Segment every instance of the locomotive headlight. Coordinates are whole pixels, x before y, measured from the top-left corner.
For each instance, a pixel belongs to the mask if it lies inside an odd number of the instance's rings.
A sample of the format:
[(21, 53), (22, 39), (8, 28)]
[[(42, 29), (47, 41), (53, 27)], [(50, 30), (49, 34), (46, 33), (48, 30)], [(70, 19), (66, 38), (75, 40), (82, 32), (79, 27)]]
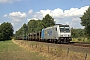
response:
[(71, 35), (68, 35), (69, 38)]
[(63, 37), (63, 35), (59, 35), (62, 37)]

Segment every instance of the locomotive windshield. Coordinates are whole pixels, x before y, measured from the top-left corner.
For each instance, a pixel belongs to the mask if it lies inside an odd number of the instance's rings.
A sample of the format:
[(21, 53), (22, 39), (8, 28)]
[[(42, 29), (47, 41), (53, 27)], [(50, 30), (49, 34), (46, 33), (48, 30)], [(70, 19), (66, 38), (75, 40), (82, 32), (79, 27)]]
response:
[(62, 28), (60, 28), (60, 32), (64, 32), (64, 27)]
[(60, 27), (60, 32), (70, 32), (70, 31), (69, 27)]

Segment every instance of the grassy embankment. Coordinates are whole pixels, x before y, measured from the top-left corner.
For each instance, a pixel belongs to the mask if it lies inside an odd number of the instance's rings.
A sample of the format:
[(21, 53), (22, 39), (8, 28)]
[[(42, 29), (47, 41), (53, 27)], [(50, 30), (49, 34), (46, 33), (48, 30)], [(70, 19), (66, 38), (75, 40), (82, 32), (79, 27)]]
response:
[(10, 40), (8, 41), (0, 41), (0, 60), (49, 60), (51, 59), (47, 58), (44, 56), (39, 55), (39, 53), (37, 52), (32, 52), (25, 50), (27, 49), (22, 48), (15, 44)]
[(90, 44), (90, 39), (85, 38), (81, 37), (79, 38), (72, 38), (72, 41), (75, 42), (89, 42)]
[[(51, 46), (49, 46), (49, 50), (47, 44), (47, 43), (38, 42), (32, 41), (18, 40), (13, 40), (13, 42), (26, 49), (31, 52), (35, 52), (33, 53), (38, 52), (39, 54), (40, 55), (48, 57), (46, 58), (51, 58), (53, 60), (83, 60), (87, 59), (85, 60), (90, 60), (90, 56), (89, 58), (90, 54), (89, 53), (86, 57), (85, 55), (86, 53), (73, 52), (71, 51), (67, 52), (67, 50), (63, 50), (57, 47)], [(52, 45), (51, 43), (50, 45)]]

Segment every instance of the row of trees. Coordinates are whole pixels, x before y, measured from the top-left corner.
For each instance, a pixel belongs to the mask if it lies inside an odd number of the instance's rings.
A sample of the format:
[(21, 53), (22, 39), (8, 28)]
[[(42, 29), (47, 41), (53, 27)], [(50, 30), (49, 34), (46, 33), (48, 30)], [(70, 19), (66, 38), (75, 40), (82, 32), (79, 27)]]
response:
[(85, 37), (85, 33), (84, 29), (77, 29), (71, 28), (71, 33), (73, 34), (71, 34), (73, 38), (84, 37)]
[[(41, 20), (31, 20), (27, 23), (29, 24), (23, 24), (23, 26), (17, 31), (16, 32), (16, 36), (22, 36), (23, 35), (24, 36), (28, 34), (28, 33), (41, 31), (42, 28), (44, 28), (55, 25), (54, 19), (48, 14)], [(86, 11), (82, 17), (80, 17), (81, 19), (81, 25), (84, 26), (86, 27), (83, 29), (75, 29), (71, 28), (72, 37), (79, 37), (90, 36), (90, 6), (87, 11)]]
[[(44, 28), (55, 25), (54, 19), (48, 14), (41, 20), (31, 20), (27, 23), (29, 24), (23, 24), (23, 26), (17, 31), (16, 32), (16, 36), (24, 36), (25, 39), (26, 35), (28, 35), (28, 33), (36, 32), (40, 31)], [(85, 34), (84, 29), (77, 29), (71, 28), (72, 37), (77, 38), (77, 37), (81, 37), (85, 36)]]
[[(48, 14), (41, 20), (30, 20), (27, 24), (23, 24), (23, 25), (18, 31), (17, 30), (15, 35), (18, 36), (24, 36), (28, 35), (28, 33), (41, 31), (42, 28), (44, 28), (55, 25), (55, 22), (53, 18)], [(89, 37), (90, 35), (90, 6), (87, 11), (86, 11), (82, 17), (80, 17), (81, 21), (81, 25), (86, 27), (83, 29), (73, 29), (72, 27), (71, 31), (72, 29), (72, 37), (78, 37), (82, 36), (80, 37), (87, 36)], [(13, 27), (11, 23), (5, 22), (1, 24), (0, 27), (0, 40), (7, 40), (11, 39), (11, 38), (13, 34)]]
[(0, 27), (0, 41), (3, 40), (1, 41), (6, 40), (10, 40), (12, 38), (13, 34), (13, 27), (11, 23), (5, 22), (1, 24)]
[(47, 27), (55, 25), (55, 22), (53, 18), (48, 14), (41, 20), (31, 20), (26, 24), (24, 23), (22, 27), (17, 31), (16, 30), (16, 34), (14, 35), (18, 36), (22, 36), (25, 37), (29, 34), (27, 33), (38, 32), (42, 30), (42, 29)]

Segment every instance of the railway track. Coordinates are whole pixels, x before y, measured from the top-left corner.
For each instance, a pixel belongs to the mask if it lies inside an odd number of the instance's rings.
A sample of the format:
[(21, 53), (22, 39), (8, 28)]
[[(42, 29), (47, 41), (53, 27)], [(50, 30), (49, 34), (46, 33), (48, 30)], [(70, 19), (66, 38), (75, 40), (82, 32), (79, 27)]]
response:
[(71, 42), (67, 45), (79, 46), (84, 47), (89, 47), (90, 49), (90, 43), (84, 42)]
[(76, 42), (64, 43), (61, 44), (57, 43), (58, 44), (54, 43), (43, 42), (41, 43), (46, 43), (48, 46), (48, 44), (61, 45), (66, 45), (71, 46), (69, 45), (75, 46), (86, 47), (90, 48), (90, 43), (86, 42)]
[(25, 41), (24, 39), (24, 42), (28, 43), (31, 47), (32, 45), (32, 43), (35, 43), (33, 45), (36, 45), (34, 46), (38, 45), (44, 47), (42, 46), (52, 47), (65, 50), (70, 51), (77, 52), (86, 53), (90, 54), (90, 43), (78, 42), (71, 42), (68, 44), (62, 44), (50, 43), (45, 42), (33, 41)]
[(90, 54), (90, 43), (82, 42), (71, 42), (68, 44), (61, 44), (49, 43), (42, 42), (38, 42), (38, 44), (42, 44), (47, 46), (56, 47), (60, 49), (66, 50), (69, 51), (67, 50), (77, 52), (86, 53)]
[(90, 48), (90, 43), (86, 42), (76, 42), (64, 43), (60, 43), (62, 44), (57, 43), (45, 42), (37, 41), (38, 43), (42, 43), (48, 45), (54, 45), (55, 46), (60, 45), (64, 45), (71, 46), (69, 45), (74, 46), (86, 47)]

